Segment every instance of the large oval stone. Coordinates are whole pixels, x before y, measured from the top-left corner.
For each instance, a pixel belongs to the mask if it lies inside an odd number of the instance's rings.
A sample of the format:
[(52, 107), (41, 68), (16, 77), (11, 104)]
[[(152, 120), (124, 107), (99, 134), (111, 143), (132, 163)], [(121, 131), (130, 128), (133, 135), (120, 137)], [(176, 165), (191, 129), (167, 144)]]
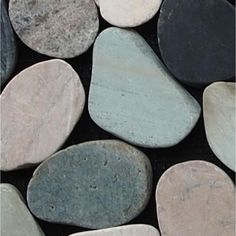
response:
[(232, 78), (235, 73), (235, 11), (233, 6), (226, 0), (165, 0), (162, 5), (158, 22), (158, 36), (159, 46), (163, 60), (169, 69), (181, 82), (196, 86), (201, 86), (216, 81), (224, 80)]
[(89, 231), (80, 233), (76, 233), (69, 236), (160, 236), (158, 231), (153, 226), (140, 224), (135, 224), (137, 225), (129, 225), (117, 227), (106, 229)]
[(157, 215), (160, 229), (162, 236), (171, 236), (175, 235), (188, 236), (197, 236), (201, 235), (214, 236), (218, 235), (225, 236), (234, 236), (235, 216), (235, 190), (234, 185), (230, 178), (220, 169), (216, 166), (208, 162), (202, 161), (190, 161), (188, 162), (180, 163), (168, 169), (161, 177), (157, 185), (156, 193)]
[(235, 88), (235, 83), (225, 82), (216, 82), (207, 87), (204, 92), (203, 97), (203, 109), (204, 121), (207, 139), (210, 146), (215, 155), (227, 166), (232, 170), (236, 171), (236, 165), (235, 161), (236, 157), (235, 152), (236, 117)]
[(36, 164), (42, 161), (59, 149), (71, 132), (81, 115), (85, 101), (85, 93), (79, 77), (70, 65), (63, 61), (59, 60), (48, 60), (34, 65), (24, 70), (13, 78), (9, 84), (5, 88), (0, 97), (1, 113), (1, 170), (5, 171), (22, 168)]
[(1, 85), (5, 84), (10, 78), (15, 66), (17, 56), (16, 49), (16, 44), (13, 31), (11, 25), (8, 15), (5, 0), (1, 0), (0, 2), (1, 6), (1, 38), (0, 36), (1, 44), (1, 48), (0, 52), (1, 58), (1, 68), (0, 75)]
[(94, 41), (98, 31), (99, 25), (98, 15), (96, 6), (93, 0), (59, 0), (47, 0), (39, 1), (25, 0), (23, 5), (21, 1), (15, 0), (10, 0), (9, 5), (9, 15), (13, 26), (20, 39), (30, 48), (38, 52), (49, 56), (61, 58), (70, 58), (75, 57), (85, 52), (91, 45)]
[(0, 184), (1, 207), (1, 235), (4, 236), (44, 236), (44, 234), (38, 225), (29, 211), (19, 191), (13, 186), (9, 184)]
[(143, 153), (132, 147), (122, 142), (114, 140), (106, 140), (104, 141), (92, 141), (70, 147), (54, 155), (39, 166), (36, 170), (29, 184), (27, 192), (28, 205), (34, 215), (46, 221), (79, 226), (87, 228), (101, 228), (110, 227), (123, 224), (128, 222), (138, 215), (145, 207), (148, 202), (150, 196), (152, 184), (152, 172), (151, 165), (147, 157)]
[(185, 138), (190, 132), (195, 125), (200, 115), (200, 106), (190, 94), (173, 79), (159, 59), (150, 47), (140, 35), (134, 31), (112, 27), (102, 32), (96, 40), (93, 53), (93, 63), (92, 78), (90, 87), (88, 107), (91, 118), (103, 129), (127, 141), (136, 145), (153, 148), (173, 146)]
[(100, 9), (101, 14), (103, 18), (111, 24), (116, 26), (123, 27), (134, 27), (142, 24), (150, 20), (157, 12), (158, 11), (161, 4), (162, 0), (149, 0), (145, 2), (145, 5), (143, 0), (128, 0), (130, 1), (118, 0), (114, 1), (108, 0), (95, 0)]

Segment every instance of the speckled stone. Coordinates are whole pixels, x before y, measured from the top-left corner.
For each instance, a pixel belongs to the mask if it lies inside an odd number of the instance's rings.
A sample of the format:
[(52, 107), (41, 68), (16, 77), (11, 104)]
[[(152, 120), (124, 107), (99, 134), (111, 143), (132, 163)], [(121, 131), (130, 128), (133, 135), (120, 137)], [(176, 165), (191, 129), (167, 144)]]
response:
[(204, 121), (207, 139), (210, 146), (212, 150), (219, 159), (227, 166), (232, 170), (236, 171), (236, 160), (235, 149), (236, 141), (235, 143), (236, 125), (236, 113), (235, 83), (225, 82), (216, 82), (207, 87), (204, 92), (203, 97), (203, 109)]
[(78, 56), (85, 52), (90, 47), (94, 41), (98, 31), (99, 25), (98, 15), (96, 6), (93, 0), (81, 0), (77, 1), (71, 0), (24, 0), (24, 4), (18, 0), (10, 0), (9, 5), (9, 15), (13, 26), (20, 39), (30, 48), (38, 52), (49, 56), (61, 58), (70, 58)]
[(160, 7), (162, 0), (150, 0), (146, 1), (142, 0), (128, 0), (130, 1), (118, 0), (114, 1), (108, 0), (95, 0), (96, 4), (99, 6), (102, 17), (108, 22), (113, 25), (121, 27), (133, 27), (138, 26), (148, 21), (156, 14)]
[(13, 185), (7, 184), (0, 184), (1, 209), (1, 224), (0, 231), (1, 236), (44, 236), (44, 234), (36, 222), (26, 206), (23, 198), (20, 193)]
[(0, 70), (1, 85), (4, 85), (10, 78), (15, 66), (17, 56), (16, 49), (16, 44), (13, 31), (10, 22), (6, 6), (5, 0), (1, 0), (0, 2), (1, 6), (1, 38), (0, 36), (1, 42), (1, 49), (0, 53), (1, 57), (1, 72)]
[(161, 177), (157, 185), (156, 194), (157, 214), (160, 231), (162, 236), (171, 236), (175, 235), (188, 236), (214, 236), (218, 235), (223, 236), (235, 236), (235, 190), (234, 185), (230, 178), (218, 167), (208, 162), (202, 161), (190, 161), (188, 162), (180, 163), (168, 169)]
[(106, 229), (89, 231), (80, 233), (76, 233), (69, 236), (160, 236), (159, 232), (153, 226), (141, 224), (137, 224), (135, 225), (129, 225), (117, 227)]
[(42, 161), (59, 149), (71, 132), (79, 119), (83, 110), (85, 99), (85, 93), (79, 77), (70, 65), (63, 61), (59, 59), (42, 62), (34, 65), (24, 70), (14, 77), (5, 88), (0, 97), (1, 115), (1, 153), (0, 157), (1, 163), (1, 170), (7, 171), (16, 169), (29, 167)]
[(149, 200), (152, 184), (152, 172), (151, 165), (148, 158), (141, 152), (134, 148), (122, 142), (114, 140), (103, 140), (99, 141), (92, 141), (73, 146), (57, 153), (40, 165), (36, 170), (28, 186), (27, 195), (28, 204), (33, 214), (39, 218), (50, 222), (74, 225), (93, 229), (110, 227), (123, 224), (128, 222), (137, 216), (145, 207)]
[(233, 77), (235, 73), (235, 8), (226, 0), (166, 0), (162, 4), (158, 21), (158, 36), (159, 46), (163, 60), (169, 69), (181, 82), (195, 86), (202, 86), (217, 81), (229, 79)]
[(140, 35), (134, 31), (112, 27), (107, 29), (100, 34), (96, 40), (93, 53), (93, 62), (92, 77), (89, 94), (88, 108), (91, 117), (95, 123), (105, 130), (135, 145), (152, 148), (167, 147), (177, 144), (187, 136), (195, 125), (199, 117), (201, 108), (195, 99), (182, 87), (175, 81), (165, 68), (163, 64), (150, 47)]

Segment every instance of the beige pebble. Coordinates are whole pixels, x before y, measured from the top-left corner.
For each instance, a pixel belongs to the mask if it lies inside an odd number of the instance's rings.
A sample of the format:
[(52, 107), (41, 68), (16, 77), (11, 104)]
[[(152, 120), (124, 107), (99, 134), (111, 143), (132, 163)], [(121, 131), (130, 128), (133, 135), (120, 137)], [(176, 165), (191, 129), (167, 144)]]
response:
[(70, 65), (63, 61), (58, 59), (42, 62), (34, 65), (24, 70), (13, 78), (3, 91), (0, 98), (1, 112), (1, 170), (7, 171), (27, 167), (41, 162), (60, 148), (70, 134), (82, 113), (85, 101), (85, 95), (83, 87), (79, 77)]
[(160, 229), (162, 236), (234, 236), (235, 218), (235, 192), (234, 185), (230, 178), (218, 167), (208, 162), (202, 161), (190, 161), (188, 162), (180, 163), (168, 169), (161, 177), (157, 185), (156, 193), (157, 215)]

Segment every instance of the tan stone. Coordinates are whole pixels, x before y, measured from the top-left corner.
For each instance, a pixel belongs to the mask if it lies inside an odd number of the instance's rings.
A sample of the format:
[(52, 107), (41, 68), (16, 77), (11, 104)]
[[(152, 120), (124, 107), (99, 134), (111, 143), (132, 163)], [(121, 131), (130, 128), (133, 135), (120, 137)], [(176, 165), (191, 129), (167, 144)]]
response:
[(60, 148), (69, 135), (82, 114), (85, 101), (85, 95), (83, 87), (79, 77), (70, 65), (61, 60), (49, 60), (49, 61), (38, 63), (24, 70), (13, 78), (3, 91), (0, 98), (1, 112), (1, 170), (7, 171), (27, 167), (41, 162)]
[(153, 227), (148, 225), (136, 224), (138, 225), (129, 225), (111, 228), (99, 230), (83, 232), (81, 233), (76, 233), (69, 236), (159, 236), (159, 232)]
[(220, 169), (216, 166), (208, 162), (202, 161), (190, 161), (188, 162), (180, 163), (168, 169), (161, 177), (157, 185), (156, 194), (157, 213), (159, 225), (162, 236), (235, 236), (235, 194), (234, 185), (230, 178)]

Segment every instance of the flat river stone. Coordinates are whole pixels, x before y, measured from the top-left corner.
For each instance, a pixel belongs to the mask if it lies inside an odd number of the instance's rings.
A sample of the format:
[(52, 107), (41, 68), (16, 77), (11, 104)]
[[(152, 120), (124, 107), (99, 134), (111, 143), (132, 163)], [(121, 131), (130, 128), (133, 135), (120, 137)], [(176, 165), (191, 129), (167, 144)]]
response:
[(188, 236), (214, 236), (218, 235), (223, 236), (235, 236), (235, 190), (234, 185), (230, 178), (218, 167), (208, 162), (202, 161), (190, 161), (188, 162), (180, 163), (168, 169), (161, 177), (157, 185), (156, 194), (157, 214), (161, 236), (171, 236), (175, 235)]
[(41, 164), (36, 170), (28, 186), (27, 195), (28, 204), (33, 214), (39, 218), (50, 222), (66, 224), (84, 227), (93, 229), (110, 227), (123, 224), (128, 222), (137, 216), (145, 207), (149, 200), (152, 184), (152, 172), (151, 165), (148, 158), (141, 152), (125, 143), (114, 140), (104, 140), (100, 141), (92, 141), (73, 146), (57, 153)]
[(44, 234), (38, 225), (29, 211), (19, 191), (13, 186), (9, 184), (0, 184), (1, 207), (1, 235), (4, 236), (44, 236)]
[(24, 0), (24, 4), (18, 0), (10, 0), (9, 5), (9, 14), (13, 27), (21, 40), (30, 48), (38, 52), (49, 56), (61, 58), (71, 58), (82, 54), (91, 46), (94, 41), (98, 31), (99, 23), (97, 9), (93, 0), (59, 0)]
[(163, 60), (169, 69), (178, 79), (184, 83), (195, 86), (202, 86), (211, 82), (229, 79), (233, 77), (235, 73), (235, 11), (233, 5), (225, 0), (165, 0), (162, 5), (158, 22), (158, 36), (159, 46)]
[(9, 19), (6, 5), (5, 0), (0, 0), (1, 8), (1, 42), (0, 40), (1, 45), (1, 49), (0, 53), (1, 57), (1, 72), (0, 70), (1, 85), (5, 84), (10, 78), (15, 66), (17, 56), (16, 49), (16, 44), (12, 27)]
[(195, 125), (199, 117), (201, 108), (195, 99), (182, 87), (173, 79), (159, 59), (150, 47), (140, 35), (134, 31), (112, 27), (107, 29), (100, 34), (96, 40), (93, 53), (93, 62), (92, 77), (89, 94), (88, 108), (91, 118), (103, 129), (127, 141), (136, 145), (152, 148), (167, 147), (177, 144), (187, 136)]
[(235, 139), (236, 129), (236, 119), (235, 115), (236, 110), (235, 95), (235, 83), (227, 82), (216, 82), (207, 87), (204, 92), (203, 97), (203, 111), (206, 134), (209, 145), (216, 156), (227, 166), (232, 170), (236, 171)]
[(145, 2), (143, 1), (145, 0), (131, 0), (127, 1), (123, 0), (118, 0), (114, 1), (108, 0), (95, 0), (100, 9), (101, 14), (104, 19), (111, 24), (116, 26), (123, 27), (134, 27), (142, 24), (148, 21), (156, 14), (160, 7), (162, 0), (149, 0)]
[(81, 115), (85, 101), (85, 93), (79, 77), (70, 65), (63, 61), (57, 59), (43, 62), (34, 65), (24, 70), (13, 78), (5, 88), (0, 97), (1, 113), (1, 170), (5, 171), (28, 167), (42, 161), (59, 149), (71, 132)]
[(89, 231), (80, 233), (76, 233), (69, 236), (160, 236), (159, 232), (152, 226), (140, 224), (135, 224), (137, 225), (129, 225), (117, 227), (106, 229)]

